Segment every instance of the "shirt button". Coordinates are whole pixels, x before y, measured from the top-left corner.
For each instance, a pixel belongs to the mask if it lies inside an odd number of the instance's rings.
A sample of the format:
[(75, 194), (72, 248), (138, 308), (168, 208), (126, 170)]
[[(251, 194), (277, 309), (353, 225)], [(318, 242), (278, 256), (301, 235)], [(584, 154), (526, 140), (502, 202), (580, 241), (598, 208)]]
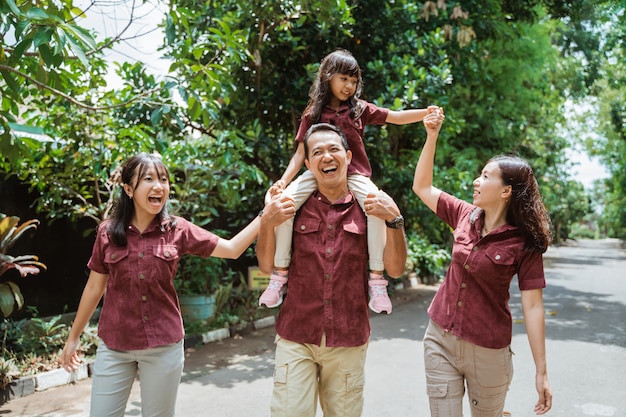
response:
[(139, 276), (139, 277), (142, 281), (145, 277), (145, 276), (142, 272)]
[(143, 258), (144, 256), (144, 255), (141, 251), (139, 254), (139, 258)]
[(143, 319), (145, 320), (143, 321), (148, 321), (149, 320), (148, 315), (144, 315)]
[(461, 307), (462, 306), (462, 302), (460, 301), (458, 301), (457, 304), (458, 307)]
[(170, 257), (170, 252), (169, 251), (165, 251), (164, 253), (165, 257)]
[(333, 225), (329, 224), (328, 226), (328, 230), (332, 230), (333, 229)]
[(330, 275), (331, 274), (327, 273), (325, 275), (325, 280), (329, 280), (330, 279)]
[(500, 255), (496, 255), (495, 258), (496, 260), (500, 260), (501, 258), (501, 256)]
[(332, 253), (332, 249), (331, 248), (327, 248), (327, 253), (330, 254)]
[(142, 302), (143, 301), (146, 301), (147, 299), (147, 298), (145, 295), (141, 297)]
[(468, 270), (469, 269), (469, 265), (467, 264), (465, 264), (464, 267), (464, 269)]
[(466, 288), (467, 286), (467, 284), (466, 283), (462, 283), (461, 286), (461, 288)]
[(112, 254), (111, 257), (111, 259), (115, 259), (116, 258), (116, 254)]
[(472, 250), (475, 251), (477, 251), (479, 249), (478, 246), (474, 246)]
[(305, 225), (301, 225), (300, 228), (300, 229), (304, 231), (305, 229), (306, 231), (306, 226)]
[(327, 299), (324, 301), (326, 305), (329, 305), (330, 304), (330, 300)]

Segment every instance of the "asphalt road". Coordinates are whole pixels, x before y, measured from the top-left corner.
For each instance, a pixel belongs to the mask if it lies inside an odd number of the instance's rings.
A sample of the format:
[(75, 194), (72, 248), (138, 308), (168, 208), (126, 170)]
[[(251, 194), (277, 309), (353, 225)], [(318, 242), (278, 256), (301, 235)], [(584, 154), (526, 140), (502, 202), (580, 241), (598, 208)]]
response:
[[(547, 315), (547, 344), (549, 375), (554, 395), (554, 405), (548, 416), (569, 417), (603, 416), (626, 417), (626, 252), (616, 240), (573, 242), (566, 246), (550, 248), (544, 257), (548, 286), (544, 296)], [(268, 417), (272, 383), (274, 330), (269, 328), (188, 350), (184, 376), (179, 391), (177, 417), (209, 416), (216, 417)], [(421, 341), (427, 321), (426, 309), (435, 291), (435, 286), (397, 291), (392, 315), (372, 315), (372, 335), (367, 361), (364, 417), (413, 416), (429, 416), (425, 389)], [(76, 384), (52, 389), (14, 400), (0, 407), (0, 417), (88, 417), (90, 380), (84, 380)], [(505, 407), (514, 417), (530, 416), (537, 397), (534, 385), (534, 367), (525, 333), (518, 289), (515, 280), (512, 286), (511, 308), (514, 316), (514, 333), (513, 342), (515, 374)], [(126, 413), (127, 417), (141, 415), (138, 388), (136, 383)]]

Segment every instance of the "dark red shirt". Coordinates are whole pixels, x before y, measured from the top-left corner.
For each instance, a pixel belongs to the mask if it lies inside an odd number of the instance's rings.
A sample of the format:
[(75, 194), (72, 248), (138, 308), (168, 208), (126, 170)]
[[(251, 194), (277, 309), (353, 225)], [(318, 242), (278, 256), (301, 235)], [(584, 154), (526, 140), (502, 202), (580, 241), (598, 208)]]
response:
[(494, 230), (484, 238), (479, 237), (485, 214), (475, 206), (443, 192), (438, 200), (437, 215), (454, 229), (454, 240), (451, 263), (445, 279), (436, 294), (428, 310), (430, 318), (445, 330), (467, 341), (483, 347), (497, 349), (510, 345), (512, 336), (512, 318), (508, 303), (510, 298), (509, 288), (512, 279), (517, 274), (519, 287), (521, 291), (546, 287), (543, 265), (542, 254), (524, 250), (524, 240), (516, 227), (506, 224)]
[[(328, 123), (336, 126), (340, 128), (346, 137), (350, 149), (352, 153), (352, 160), (348, 168), (348, 175), (357, 174), (363, 175), (369, 178), (372, 174), (372, 170), (367, 155), (363, 140), (364, 129), (366, 125), (384, 125), (389, 112), (388, 109), (378, 107), (361, 99), (360, 101), (364, 106), (363, 114), (356, 121), (351, 118), (349, 106), (344, 102), (335, 110), (328, 106), (324, 108), (320, 117), (319, 123)], [(308, 116), (304, 116), (301, 121), (296, 137), (296, 141), (302, 141), (306, 133), (312, 124)]]
[(368, 254), (367, 250), (366, 217), (351, 193), (333, 205), (317, 190), (305, 203), (295, 216), (293, 239), (293, 255), (289, 270), (288, 291), (276, 322), (277, 333), (283, 338), (294, 342), (320, 345), (323, 333), (326, 332), (326, 344), (330, 347), (355, 347), (367, 343), (370, 335), (367, 282)]
[(156, 220), (141, 233), (132, 225), (127, 230), (127, 247), (114, 246), (107, 233), (107, 222), (103, 222), (99, 227), (91, 258), (88, 263), (89, 270), (108, 275), (105, 295), (98, 326), (98, 334), (109, 348), (117, 350), (139, 350), (173, 343), (182, 339), (184, 335), (182, 319), (177, 295), (173, 282), (181, 255), (188, 254), (209, 257), (216, 246), (219, 238), (212, 233), (195, 225), (180, 217), (172, 217), (177, 222), (173, 228), (168, 220), (161, 225)]

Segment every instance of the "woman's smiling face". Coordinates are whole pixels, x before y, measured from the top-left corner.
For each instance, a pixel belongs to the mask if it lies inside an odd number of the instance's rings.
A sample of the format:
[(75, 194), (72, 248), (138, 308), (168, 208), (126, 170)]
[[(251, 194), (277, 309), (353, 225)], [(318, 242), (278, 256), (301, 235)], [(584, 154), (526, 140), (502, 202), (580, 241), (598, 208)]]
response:
[(170, 183), (166, 172), (159, 172), (153, 164), (144, 168), (146, 170), (140, 170), (133, 181), (135, 185), (133, 190), (127, 183), (124, 187), (125, 191), (133, 200), (135, 210), (137, 215), (143, 214), (148, 215), (155, 216), (160, 213), (167, 202), (170, 190)]

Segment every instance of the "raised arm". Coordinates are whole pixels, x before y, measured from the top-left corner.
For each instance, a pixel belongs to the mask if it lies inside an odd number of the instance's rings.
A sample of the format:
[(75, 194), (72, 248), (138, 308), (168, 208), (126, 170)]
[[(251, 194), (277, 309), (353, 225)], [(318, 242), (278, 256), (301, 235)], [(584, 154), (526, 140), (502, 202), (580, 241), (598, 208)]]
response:
[(437, 139), (442, 123), (444, 117), (442, 113), (437, 112), (433, 112), (424, 117), (424, 124), (427, 134), (427, 138), (417, 164), (414, 176), (413, 190), (426, 205), (434, 212), (436, 212), (438, 199), (442, 191), (433, 186), (433, 177), (434, 159)]
[(414, 123), (422, 121), (427, 115), (437, 110), (441, 111), (443, 114), (443, 110), (437, 106), (430, 106), (425, 109), (411, 109), (395, 111), (394, 110), (390, 110), (386, 119), (386, 123), (401, 125)]

